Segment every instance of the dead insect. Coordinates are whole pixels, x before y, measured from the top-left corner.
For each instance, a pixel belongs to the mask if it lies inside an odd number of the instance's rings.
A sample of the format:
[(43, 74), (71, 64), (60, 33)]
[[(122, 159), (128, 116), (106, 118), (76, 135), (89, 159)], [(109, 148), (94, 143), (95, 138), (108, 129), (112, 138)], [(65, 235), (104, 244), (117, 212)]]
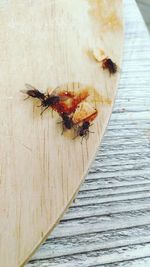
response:
[(41, 113), (41, 115), (42, 115), (44, 111), (50, 107), (54, 108), (55, 110), (55, 105), (59, 103), (61, 98), (59, 96), (55, 95), (46, 95), (44, 99), (41, 100), (41, 106), (45, 108), (44, 109)]
[(116, 73), (118, 69), (116, 63), (115, 63), (109, 58), (104, 58), (102, 61), (102, 67), (105, 71), (106, 68), (108, 70), (110, 74), (115, 74)]
[(71, 117), (66, 113), (62, 112), (64, 113), (61, 113), (59, 114), (62, 119), (62, 121), (61, 122), (57, 122), (59, 123), (57, 124), (62, 123), (62, 135), (63, 133), (67, 128), (67, 130), (71, 130), (74, 126), (74, 124)]
[(41, 102), (41, 106), (46, 108), (42, 111), (41, 115), (47, 108), (51, 107), (52, 109), (53, 110), (60, 114), (70, 114), (71, 112), (69, 108), (68, 108), (66, 103), (64, 102), (69, 99), (70, 99), (70, 97), (69, 93), (65, 91), (65, 92), (62, 93), (64, 94), (52, 94), (54, 93), (48, 94), (47, 92), (47, 94), (43, 100)]
[(27, 90), (23, 90), (20, 92), (27, 94), (28, 95), (27, 98), (24, 99), (28, 99), (30, 97), (40, 99), (42, 102), (45, 98), (45, 94), (41, 92), (37, 89), (29, 84), (26, 84), (26, 86)]
[[(86, 141), (88, 139), (89, 135), (89, 133), (94, 133), (90, 131), (89, 130), (90, 126), (92, 126), (89, 121), (84, 121), (82, 125), (77, 128), (77, 136), (75, 138), (79, 136), (82, 137), (82, 139), (83, 141), (83, 137), (84, 138), (86, 138)], [(82, 144), (82, 140), (81, 142)]]
[(63, 127), (67, 129), (71, 129), (74, 125), (71, 117), (69, 116), (67, 116), (69, 115), (65, 113), (61, 113), (60, 115), (62, 119)]
[(78, 131), (78, 135), (82, 137), (88, 136), (87, 135), (89, 132), (90, 122), (86, 121), (84, 122), (83, 122), (82, 126), (79, 126)]

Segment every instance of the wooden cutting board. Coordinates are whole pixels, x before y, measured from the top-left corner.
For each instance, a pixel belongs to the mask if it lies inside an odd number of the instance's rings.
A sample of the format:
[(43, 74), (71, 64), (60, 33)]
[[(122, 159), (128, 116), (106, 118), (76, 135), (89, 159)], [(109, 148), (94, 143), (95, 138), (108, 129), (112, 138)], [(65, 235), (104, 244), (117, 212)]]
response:
[[(107, 70), (103, 71), (100, 63), (96, 62), (91, 54), (99, 49), (103, 49), (107, 55), (120, 67), (123, 45), (122, 0), (32, 0), (1, 0), (0, 5), (0, 128), (0, 267), (15, 267), (22, 266), (60, 220), (64, 212), (70, 204), (78, 191), (92, 160), (100, 143), (111, 114), (118, 83), (119, 73), (111, 76)], [(111, 100), (111, 104), (101, 103), (99, 113), (91, 128), (94, 133), (89, 135), (88, 140), (81, 143), (79, 138), (73, 139), (61, 134), (55, 115), (52, 118), (50, 110), (44, 113), (42, 117), (36, 103), (31, 100), (24, 101), (20, 90), (25, 88), (25, 83), (29, 83), (44, 91), (49, 87), (54, 88), (63, 84), (75, 90), (82, 84), (94, 87), (103, 97)]]

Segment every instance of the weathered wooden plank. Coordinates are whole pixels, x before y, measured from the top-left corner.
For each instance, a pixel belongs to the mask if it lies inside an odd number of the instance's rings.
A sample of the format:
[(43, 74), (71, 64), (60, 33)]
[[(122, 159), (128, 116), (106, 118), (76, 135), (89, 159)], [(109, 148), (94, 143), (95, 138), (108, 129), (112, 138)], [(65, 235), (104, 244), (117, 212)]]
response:
[(75, 266), (73, 267), (80, 266), (84, 266), (91, 267), (104, 264), (112, 263), (118, 261), (123, 261), (127, 260), (136, 259), (140, 257), (149, 257), (150, 255), (150, 244), (146, 243), (142, 243), (141, 245), (136, 245), (124, 246), (110, 249), (98, 250), (91, 252), (80, 254), (75, 255), (71, 256), (67, 256), (55, 258), (55, 262), (54, 264), (53, 258), (49, 259), (47, 259), (47, 261), (42, 260), (39, 266), (37, 261), (35, 266), (33, 262), (33, 264), (29, 264), (28, 266), (33, 267), (38, 266), (42, 267), (51, 266), (55, 266), (59, 265), (60, 267), (64, 266), (66, 267)]
[(107, 267), (105, 266), (110, 267), (132, 267), (130, 266), (135, 267), (149, 267), (150, 265), (150, 257), (142, 257), (144, 258), (139, 258), (135, 260), (131, 259), (133, 260), (123, 260), (123, 262), (116, 262), (115, 264), (115, 262), (105, 265), (105, 264), (103, 265), (99, 264), (101, 265), (96, 265), (96, 267)]
[(130, 193), (128, 193), (128, 192), (115, 195), (116, 194), (112, 195), (114, 194), (108, 196), (108, 195), (102, 197), (96, 196), (93, 193), (93, 196), (81, 198), (77, 197), (74, 204), (72, 205), (73, 207), (80, 206), (80, 207), (84, 205), (91, 205), (97, 203), (97, 204), (104, 203), (110, 203), (118, 201), (119, 202), (123, 200), (131, 200), (140, 199), (149, 198), (150, 196), (150, 190), (147, 190), (143, 191), (138, 191)]
[(143, 16), (147, 26), (149, 29), (150, 31), (150, 12), (149, 14), (150, 6), (150, 2), (146, 0), (136, 0), (139, 6), (141, 12)]
[(56, 230), (51, 234), (51, 238), (59, 238), (67, 236), (71, 236), (69, 237), (72, 238), (72, 236), (84, 234), (96, 233), (98, 232), (118, 229), (129, 228), (142, 225), (150, 224), (150, 209), (147, 209), (143, 210), (139, 210), (129, 211), (118, 213), (111, 213), (101, 216), (95, 216), (88, 218), (77, 218), (74, 220), (62, 220)]
[[(42, 259), (45, 259), (49, 257), (53, 258), (58, 257), (68, 256), (69, 255), (82, 253), (87, 252), (85, 253), (90, 252), (102, 249), (107, 249), (124, 246), (143, 243), (150, 242), (150, 225), (145, 225), (147, 226), (142, 226), (130, 228), (115, 230), (104, 232), (97, 233), (96, 235), (94, 234), (74, 236), (71, 239), (66, 237), (60, 239), (58, 238), (52, 241), (52, 239), (48, 239), (41, 249), (42, 252)], [(40, 253), (37, 253), (35, 257), (34, 255), (34, 260), (38, 259), (41, 255)]]
[[(85, 187), (79, 193), (79, 198), (88, 197), (92, 197), (95, 193), (95, 196), (99, 196), (100, 197), (114, 195), (118, 194), (134, 192), (150, 190), (150, 183), (138, 184), (129, 185), (123, 186), (104, 188), (101, 184), (101, 182), (99, 186), (99, 181), (95, 181), (95, 184), (94, 182), (87, 185), (87, 187), (83, 186)], [(89, 189), (86, 189), (88, 188), (89, 186)]]
[[(102, 178), (109, 181), (109, 183), (111, 183), (111, 179), (108, 178), (116, 178), (117, 183), (118, 181), (124, 183), (124, 181), (131, 181), (132, 184), (132, 179), (137, 178), (137, 181), (139, 176), (139, 179), (145, 179), (147, 182), (149, 179), (149, 172), (150, 170), (148, 166), (143, 173), (143, 170), (137, 169), (139, 170), (129, 170), (124, 173), (123, 171), (118, 171), (117, 173), (113, 172), (104, 172), (96, 173), (90, 172), (88, 176), (86, 182), (89, 178), (89, 180), (99, 179), (103, 179)], [(83, 188), (86, 183), (82, 185), (82, 189)], [(113, 180), (112, 181), (113, 183)]]
[(119, 213), (123, 212), (141, 210), (150, 209), (150, 198), (143, 198), (139, 199), (132, 199), (132, 201), (130, 200), (124, 200), (117, 202), (118, 201), (115, 202), (101, 203), (101, 205), (97, 204), (91, 204), (84, 205), (80, 207), (70, 207), (69, 213), (66, 213), (63, 218), (63, 222), (65, 220), (71, 219), (75, 220), (77, 218), (85, 218), (95, 216), (103, 216), (115, 213)]
[[(120, 172), (120, 178), (119, 175), (115, 177), (115, 173), (109, 174), (106, 178), (104, 174), (100, 176), (98, 175), (94, 175), (94, 174), (90, 176), (89, 177), (86, 181), (86, 183), (82, 186), (82, 190), (87, 188), (88, 186), (88, 182), (92, 182), (92, 180), (98, 181), (98, 182), (102, 189), (103, 188), (109, 188), (124, 187), (132, 185), (149, 184), (149, 177), (148, 179), (149, 171), (150, 171), (148, 168), (147, 177), (146, 179), (146, 173), (144, 177), (144, 175), (136, 175), (136, 174), (132, 176), (132, 172), (128, 172), (129, 176), (126, 175), (125, 177), (122, 176), (122, 172)], [(77, 195), (77, 199), (84, 198), (87, 196), (82, 196), (81, 192)], [(143, 190), (138, 190), (140, 191), (142, 191)], [(135, 191), (136, 193), (137, 191), (137, 190)], [(123, 193), (125, 193), (124, 191)], [(141, 171), (142, 173), (142, 170)]]

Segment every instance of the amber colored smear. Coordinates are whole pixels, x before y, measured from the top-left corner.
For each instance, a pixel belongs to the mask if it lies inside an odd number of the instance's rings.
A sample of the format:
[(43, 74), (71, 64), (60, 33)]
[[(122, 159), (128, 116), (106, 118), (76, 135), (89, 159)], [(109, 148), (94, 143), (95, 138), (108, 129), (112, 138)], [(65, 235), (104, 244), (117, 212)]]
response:
[[(121, 0), (88, 0), (91, 7), (89, 14), (96, 20), (99, 21), (103, 29), (108, 30), (117, 30), (121, 28), (122, 28), (122, 23), (116, 12), (114, 8), (114, 1), (119, 4), (119, 2), (117, 2)], [(108, 8), (109, 6), (109, 10)]]
[(79, 104), (81, 102), (86, 99), (89, 95), (89, 93), (87, 89), (84, 89), (76, 93), (71, 91), (63, 91), (58, 94), (61, 97), (66, 97), (67, 99), (61, 101), (52, 107), (53, 109), (59, 113), (65, 113), (70, 114), (74, 112)]
[(90, 60), (94, 61), (99, 62), (94, 55), (92, 50), (86, 50), (85, 52), (90, 59)]
[(108, 98), (103, 97), (102, 95), (100, 95), (96, 96), (96, 97), (93, 101), (93, 102), (98, 103), (109, 105), (113, 102)]
[(87, 121), (91, 122), (97, 117), (98, 113), (98, 111), (96, 109), (95, 113), (85, 119), (84, 121)]
[(112, 102), (111, 99), (110, 99), (106, 97), (105, 97), (98, 92), (92, 87), (88, 87), (87, 89), (88, 91), (90, 96), (92, 96), (90, 100), (89, 101), (89, 102), (94, 103), (109, 105), (111, 105)]

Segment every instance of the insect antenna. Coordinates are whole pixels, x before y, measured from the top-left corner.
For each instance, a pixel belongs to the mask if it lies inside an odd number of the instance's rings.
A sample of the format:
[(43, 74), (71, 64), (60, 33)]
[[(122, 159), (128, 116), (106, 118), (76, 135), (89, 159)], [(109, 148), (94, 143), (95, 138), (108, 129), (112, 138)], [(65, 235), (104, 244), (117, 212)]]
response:
[(61, 135), (63, 135), (63, 134), (65, 130), (65, 128), (63, 124), (62, 129)]

